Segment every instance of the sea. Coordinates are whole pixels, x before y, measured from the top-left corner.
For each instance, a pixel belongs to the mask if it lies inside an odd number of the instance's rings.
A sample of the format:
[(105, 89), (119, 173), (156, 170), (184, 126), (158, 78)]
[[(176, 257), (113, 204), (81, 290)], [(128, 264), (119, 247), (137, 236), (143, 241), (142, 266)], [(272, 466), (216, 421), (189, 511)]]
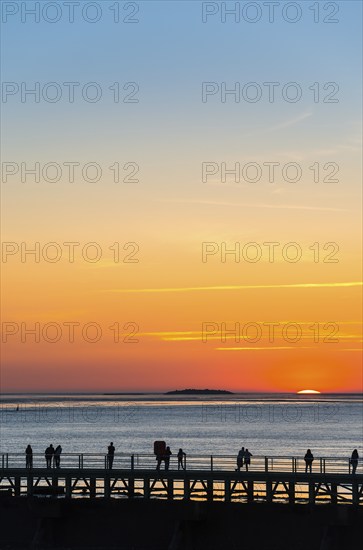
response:
[(237, 393), (233, 394), (209, 396), (201, 395), (123, 394), (2, 394), (0, 404), (0, 453), (24, 453), (26, 445), (31, 444), (34, 453), (44, 453), (45, 448), (51, 443), (55, 446), (61, 444), (64, 453), (105, 453), (110, 442), (114, 443), (117, 453), (153, 453), (153, 443), (157, 440), (165, 440), (175, 454), (180, 447), (189, 455), (235, 455), (242, 445), (250, 450), (254, 456), (302, 456), (309, 447), (317, 457), (348, 457), (354, 448), (363, 456), (363, 400), (361, 394), (323, 394), (317, 395)]

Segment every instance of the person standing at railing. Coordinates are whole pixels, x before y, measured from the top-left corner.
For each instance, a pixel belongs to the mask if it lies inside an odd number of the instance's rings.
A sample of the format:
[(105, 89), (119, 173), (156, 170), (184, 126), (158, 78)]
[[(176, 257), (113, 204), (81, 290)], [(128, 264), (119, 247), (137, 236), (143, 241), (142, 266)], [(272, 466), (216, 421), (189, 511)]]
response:
[(178, 461), (178, 470), (182, 469), (183, 470), (187, 469), (186, 468), (185, 463), (186, 465), (186, 453), (180, 448), (177, 455)]
[(112, 469), (114, 458), (115, 448), (113, 444), (113, 442), (112, 441), (108, 447), (107, 461), (107, 465), (108, 469)]
[(245, 450), (243, 446), (238, 453), (237, 458), (237, 466), (236, 471), (241, 471), (239, 470), (243, 467), (245, 456)]
[(26, 468), (32, 468), (33, 466), (33, 452), (32, 448), (30, 444), (27, 445), (25, 453), (26, 455)]
[(308, 473), (308, 469), (310, 474), (311, 472), (312, 474), (312, 464), (314, 460), (314, 457), (310, 449), (307, 449), (307, 451), (304, 457), (305, 463), (305, 473)]
[(50, 446), (46, 448), (45, 453), (46, 466), (47, 468), (51, 468), (52, 466), (52, 461), (54, 454), (54, 448), (52, 444), (50, 444)]
[(170, 461), (170, 457), (172, 454), (172, 453), (169, 446), (167, 446), (166, 449), (164, 457), (165, 467), (166, 472), (168, 470), (169, 470)]
[(58, 445), (55, 450), (54, 453), (54, 464), (55, 468), (60, 468), (60, 461), (61, 457), (62, 449), (61, 445)]
[(357, 449), (354, 449), (351, 456), (350, 463), (352, 467), (352, 474), (355, 474), (358, 464), (359, 455)]
[(251, 462), (251, 456), (253, 456), (252, 453), (251, 454), (247, 448), (246, 449), (244, 455), (244, 461), (246, 469), (247, 472), (249, 467), (249, 466)]

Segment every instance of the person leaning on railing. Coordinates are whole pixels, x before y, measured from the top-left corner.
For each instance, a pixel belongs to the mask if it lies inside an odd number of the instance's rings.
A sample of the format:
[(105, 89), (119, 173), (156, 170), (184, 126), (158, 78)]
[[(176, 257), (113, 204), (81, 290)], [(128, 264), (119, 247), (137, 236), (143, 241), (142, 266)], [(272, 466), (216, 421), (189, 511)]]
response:
[(358, 461), (359, 457), (357, 449), (354, 449), (351, 456), (350, 463), (352, 467), (352, 474), (355, 474), (358, 465)]
[(187, 469), (186, 468), (186, 453), (182, 450), (184, 449), (180, 448), (177, 455), (178, 461), (178, 470), (182, 469), (183, 470)]
[(251, 457), (253, 456), (251, 452), (246, 448), (244, 455), (244, 462), (246, 470), (247, 471), (248, 471), (250, 463), (251, 463)]
[(26, 468), (32, 468), (33, 466), (33, 453), (32, 448), (30, 444), (27, 445), (25, 453), (26, 455)]
[(115, 449), (113, 442), (110, 442), (110, 444), (107, 449), (108, 449), (107, 456), (106, 464), (108, 469), (112, 469), (114, 459)]

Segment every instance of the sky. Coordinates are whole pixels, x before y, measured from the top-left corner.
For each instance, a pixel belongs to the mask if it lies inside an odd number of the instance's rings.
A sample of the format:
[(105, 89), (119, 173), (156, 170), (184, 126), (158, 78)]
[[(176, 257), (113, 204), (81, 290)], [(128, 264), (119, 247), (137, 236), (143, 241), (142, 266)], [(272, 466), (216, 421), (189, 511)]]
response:
[[(362, 390), (361, 145), (361, 2), (277, 2), (272, 16), (265, 2), (206, 2), (192, 1), (88, 2), (81, 0), (71, 7), (69, 2), (2, 2), (2, 127), (2, 227), (2, 353), (1, 386), (3, 392), (64, 391), (158, 391), (188, 387), (210, 387), (244, 391), (293, 392), (308, 388), (326, 392), (354, 392)], [(236, 5), (239, 15), (225, 14)]]

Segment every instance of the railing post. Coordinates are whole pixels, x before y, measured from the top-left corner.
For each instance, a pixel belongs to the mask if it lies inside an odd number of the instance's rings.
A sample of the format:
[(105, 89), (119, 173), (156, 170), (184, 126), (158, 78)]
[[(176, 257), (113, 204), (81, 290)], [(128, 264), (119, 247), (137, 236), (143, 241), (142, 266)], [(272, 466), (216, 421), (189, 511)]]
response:
[(265, 456), (265, 472), (268, 472), (268, 458), (269, 457)]
[(210, 461), (211, 471), (213, 471), (213, 455), (210, 456)]
[(19, 477), (15, 477), (14, 482), (14, 495), (16, 496), (20, 496), (21, 492), (21, 478)]
[(320, 458), (320, 472), (322, 475), (323, 471), (323, 460), (324, 459)]
[(6, 468), (10, 467), (9, 466), (8, 453), (6, 453)]
[(65, 480), (65, 484), (66, 498), (71, 498), (72, 492), (72, 479), (68, 474)]
[(96, 497), (96, 479), (95, 477), (91, 477), (89, 481), (90, 487), (89, 495), (91, 499)]
[(359, 504), (359, 497), (358, 484), (355, 480), (352, 484), (352, 503), (354, 506), (358, 506)]
[(33, 493), (33, 477), (34, 476), (30, 475), (28, 476), (27, 477), (27, 496), (31, 496)]
[(134, 470), (134, 454), (132, 454), (131, 457), (131, 470)]
[(309, 504), (311, 505), (315, 504), (315, 484), (313, 481), (309, 481)]
[(295, 482), (291, 481), (290, 481), (288, 486), (289, 488), (289, 503), (291, 504), (295, 504)]
[(104, 496), (105, 498), (109, 498), (111, 495), (110, 479), (109, 474), (104, 473)]
[(81, 469), (81, 455), (78, 455), (79, 469)]
[(189, 500), (190, 498), (190, 483), (188, 478), (184, 478), (184, 492), (183, 496), (185, 500)]

